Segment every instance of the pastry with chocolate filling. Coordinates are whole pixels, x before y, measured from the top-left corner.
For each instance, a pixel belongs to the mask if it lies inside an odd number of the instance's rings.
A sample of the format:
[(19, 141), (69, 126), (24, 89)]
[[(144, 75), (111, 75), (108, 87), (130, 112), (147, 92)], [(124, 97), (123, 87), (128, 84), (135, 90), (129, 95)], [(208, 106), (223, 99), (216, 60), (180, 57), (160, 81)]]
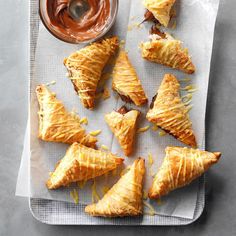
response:
[(166, 155), (162, 164), (154, 179), (151, 187), (149, 191), (149, 197), (154, 199), (166, 195), (171, 191), (175, 190), (175, 189), (183, 187), (189, 184), (194, 180), (199, 177), (205, 172), (214, 164), (215, 164), (219, 161), (221, 154), (220, 152), (210, 152), (194, 149), (179, 147), (167, 147), (165, 151), (166, 151)]
[(146, 96), (140, 81), (134, 68), (130, 62), (127, 54), (125, 51), (121, 51), (116, 61), (113, 74), (112, 88), (120, 95), (121, 99), (125, 101), (126, 102), (133, 102), (135, 105), (140, 106), (146, 103), (147, 103), (148, 100)]
[(49, 90), (45, 85), (39, 85), (36, 89), (37, 96), (39, 104), (40, 109), (38, 113), (39, 119), (39, 133), (38, 137), (44, 141), (59, 142), (71, 144), (75, 142), (78, 142), (82, 144), (90, 147), (94, 147), (97, 141), (96, 138), (86, 133), (85, 129), (80, 125), (79, 118), (66, 110), (62, 102), (56, 98), (56, 95)]
[(171, 16), (171, 10), (176, 0), (144, 0), (144, 5), (150, 13), (149, 13), (148, 17), (152, 12), (152, 14), (155, 19), (162, 25), (166, 27), (168, 26)]
[(78, 51), (71, 54), (68, 58), (64, 59), (64, 64), (68, 70), (69, 76), (74, 86), (75, 91), (77, 92), (81, 100), (81, 101), (85, 108), (92, 109), (94, 108), (95, 95), (98, 83), (101, 77), (102, 72), (110, 57), (114, 55), (119, 45), (117, 37), (113, 37), (107, 38), (101, 41), (93, 43), (83, 48)]
[(86, 147), (82, 145), (77, 143), (73, 143), (68, 149), (63, 159), (58, 162), (54, 171), (51, 175), (49, 179), (46, 184), (49, 189), (56, 189), (63, 186), (67, 186), (71, 183), (81, 181), (85, 181), (102, 175), (116, 168), (123, 163), (123, 158), (118, 157), (111, 153)]
[(189, 115), (188, 114), (188, 109), (182, 101), (179, 93), (180, 85), (178, 81), (175, 76), (170, 74), (166, 74), (163, 79), (163, 80), (151, 105), (151, 107), (147, 114), (146, 118), (153, 123), (182, 142), (190, 146), (195, 147), (197, 146), (195, 137)]
[(120, 145), (124, 152), (126, 156), (128, 156), (132, 154), (134, 141), (136, 133), (136, 128), (137, 120), (140, 114), (140, 112), (136, 110), (134, 110), (128, 111), (124, 106), (117, 111), (113, 111), (110, 113), (105, 115), (105, 120), (108, 125), (115, 136), (118, 140)]
[[(188, 74), (191, 74), (195, 72), (195, 67), (188, 52), (188, 49), (182, 47), (182, 42), (173, 38), (171, 35), (159, 31), (160, 33), (155, 32), (151, 36), (151, 41), (146, 42), (141, 44), (141, 50), (142, 56), (144, 59), (176, 69), (180, 70)], [(158, 30), (157, 28), (156, 31)]]
[(85, 209), (85, 212), (93, 216), (111, 217), (115, 217), (136, 216), (141, 215), (143, 211), (143, 202), (142, 198), (143, 194), (143, 181), (145, 172), (145, 168), (144, 159), (138, 158), (133, 164), (128, 172), (122, 176), (119, 180), (105, 195), (102, 199), (95, 204), (88, 205)]

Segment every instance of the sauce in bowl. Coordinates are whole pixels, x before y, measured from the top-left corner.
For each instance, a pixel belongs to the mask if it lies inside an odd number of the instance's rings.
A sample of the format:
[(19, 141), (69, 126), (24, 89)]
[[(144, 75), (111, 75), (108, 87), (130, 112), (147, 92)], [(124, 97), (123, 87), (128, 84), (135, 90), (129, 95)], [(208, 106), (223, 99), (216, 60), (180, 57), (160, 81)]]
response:
[(109, 22), (111, 6), (110, 5), (110, 0), (84, 0), (76, 1), (76, 4), (82, 7), (74, 8), (77, 10), (76, 14), (80, 16), (79, 19), (76, 19), (71, 16), (69, 9), (69, 4), (70, 0), (46, 0), (43, 15), (41, 10), (41, 16), (47, 28), (56, 36), (65, 41), (68, 41), (68, 39), (73, 42), (81, 42), (88, 41), (95, 38), (101, 34), (107, 26)]

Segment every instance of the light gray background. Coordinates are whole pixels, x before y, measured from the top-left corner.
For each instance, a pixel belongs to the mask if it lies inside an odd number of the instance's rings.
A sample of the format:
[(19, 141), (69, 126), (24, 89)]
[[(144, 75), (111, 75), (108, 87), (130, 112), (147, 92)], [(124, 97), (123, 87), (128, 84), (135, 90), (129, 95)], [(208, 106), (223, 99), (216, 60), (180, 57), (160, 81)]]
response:
[(222, 0), (217, 20), (213, 53), (207, 115), (207, 150), (221, 150), (223, 154), (222, 161), (207, 173), (207, 185), (206, 208), (200, 219), (190, 226), (178, 227), (110, 227), (101, 226), (93, 227), (49, 226), (36, 221), (31, 215), (28, 206), (28, 200), (14, 196), (17, 175), (22, 148), (27, 116), (27, 68), (28, 0), (0, 0), (0, 117), (0, 145), (1, 149), (0, 160), (0, 236), (17, 235), (31, 235), (35, 236), (42, 235), (58, 235), (85, 235), (147, 235), (155, 234), (164, 235), (183, 235), (200, 236), (204, 235), (225, 236), (236, 235), (236, 160), (236, 91), (236, 0)]

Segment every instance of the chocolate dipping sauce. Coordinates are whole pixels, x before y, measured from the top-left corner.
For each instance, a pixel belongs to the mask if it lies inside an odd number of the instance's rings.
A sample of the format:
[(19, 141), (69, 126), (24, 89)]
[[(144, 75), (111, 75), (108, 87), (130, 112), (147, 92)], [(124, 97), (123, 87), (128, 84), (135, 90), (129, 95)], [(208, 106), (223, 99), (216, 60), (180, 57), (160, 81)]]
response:
[(46, 0), (46, 10), (44, 18), (53, 30), (58, 34), (65, 37), (69, 37), (74, 39), (79, 42), (87, 41), (96, 37), (103, 31), (107, 24), (110, 14), (110, 0), (81, 0), (76, 2), (81, 2), (81, 8), (77, 6), (77, 14), (80, 14), (79, 20), (72, 18), (68, 10), (69, 4), (69, 0)]

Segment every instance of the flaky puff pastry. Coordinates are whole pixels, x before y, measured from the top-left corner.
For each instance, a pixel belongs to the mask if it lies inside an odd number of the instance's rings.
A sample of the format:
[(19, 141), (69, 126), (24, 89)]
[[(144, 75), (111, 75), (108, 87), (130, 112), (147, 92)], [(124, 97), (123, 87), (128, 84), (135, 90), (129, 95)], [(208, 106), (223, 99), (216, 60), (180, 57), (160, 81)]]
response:
[(120, 178), (120, 179), (105, 195), (99, 202), (95, 204), (89, 205), (85, 208), (85, 212), (93, 216), (113, 217), (136, 216), (142, 214), (143, 208), (142, 196), (143, 184), (143, 180), (145, 172), (145, 167), (144, 160), (140, 158), (135, 161), (128, 172)]
[(113, 75), (112, 88), (121, 96), (122, 100), (126, 101), (127, 102), (133, 102), (135, 105), (140, 106), (146, 103), (147, 103), (148, 100), (146, 96), (140, 81), (134, 68), (130, 62), (127, 54), (125, 51), (121, 51), (116, 61), (114, 68)]
[(188, 114), (188, 109), (182, 101), (179, 93), (180, 85), (178, 81), (175, 76), (170, 74), (166, 74), (157, 92), (157, 95), (153, 99), (153, 101), (151, 105), (151, 109), (147, 112), (146, 118), (151, 122), (155, 124), (182, 142), (193, 147), (197, 147), (195, 136), (192, 127), (192, 123)]
[(109, 59), (115, 52), (118, 47), (118, 37), (110, 37), (112, 38), (107, 38), (99, 42), (96, 42), (89, 45), (76, 52), (71, 54), (68, 58), (64, 59), (64, 64), (68, 70), (69, 76), (74, 86), (75, 91), (77, 92), (81, 100), (81, 101), (85, 108), (93, 109), (94, 107), (95, 94), (97, 87), (99, 79), (100, 80), (102, 72)]
[(133, 149), (133, 145), (136, 132), (136, 125), (138, 117), (140, 113), (140, 112), (136, 110), (133, 110), (129, 111), (125, 111), (123, 114), (119, 112), (113, 111), (110, 113), (105, 115), (105, 120), (114, 134), (115, 136), (118, 140), (120, 145), (124, 152), (126, 156), (128, 156), (132, 153)]
[(77, 143), (73, 143), (68, 149), (65, 156), (62, 160), (58, 162), (54, 171), (51, 175), (49, 179), (46, 184), (49, 189), (56, 189), (63, 186), (67, 186), (71, 183), (79, 181), (85, 181), (102, 175), (114, 169), (119, 165), (123, 163), (123, 158), (118, 157), (111, 153), (86, 147), (82, 145)]
[(50, 91), (45, 85), (40, 85), (36, 87), (36, 92), (39, 104), (40, 109), (38, 113), (39, 119), (39, 138), (45, 141), (57, 142), (61, 142), (71, 144), (75, 142), (78, 142), (85, 145), (90, 147), (94, 147), (97, 141), (96, 138), (86, 133), (85, 129), (80, 125), (79, 118), (74, 115), (66, 110), (62, 102), (57, 99), (55, 94)]
[(142, 57), (147, 60), (177, 69), (182, 71), (188, 74), (191, 74), (195, 72), (195, 67), (188, 52), (188, 49), (182, 47), (182, 42), (173, 38), (173, 37), (168, 34), (166, 34), (162, 33), (162, 37), (159, 36), (161, 35), (153, 34), (152, 36), (152, 40), (148, 42), (142, 43), (140, 45), (142, 53)]
[(171, 8), (172, 8), (176, 0), (144, 0), (144, 5), (163, 26), (167, 27), (169, 23), (170, 19)]
[(184, 147), (167, 147), (165, 151), (166, 151), (166, 155), (162, 164), (158, 172), (155, 177), (151, 187), (149, 191), (149, 198), (158, 198), (167, 194), (171, 191), (189, 184), (195, 179), (199, 177), (206, 171), (214, 164), (218, 162), (221, 155), (222, 154), (218, 152), (210, 153), (212, 152), (203, 151), (195, 149), (191, 149)]

